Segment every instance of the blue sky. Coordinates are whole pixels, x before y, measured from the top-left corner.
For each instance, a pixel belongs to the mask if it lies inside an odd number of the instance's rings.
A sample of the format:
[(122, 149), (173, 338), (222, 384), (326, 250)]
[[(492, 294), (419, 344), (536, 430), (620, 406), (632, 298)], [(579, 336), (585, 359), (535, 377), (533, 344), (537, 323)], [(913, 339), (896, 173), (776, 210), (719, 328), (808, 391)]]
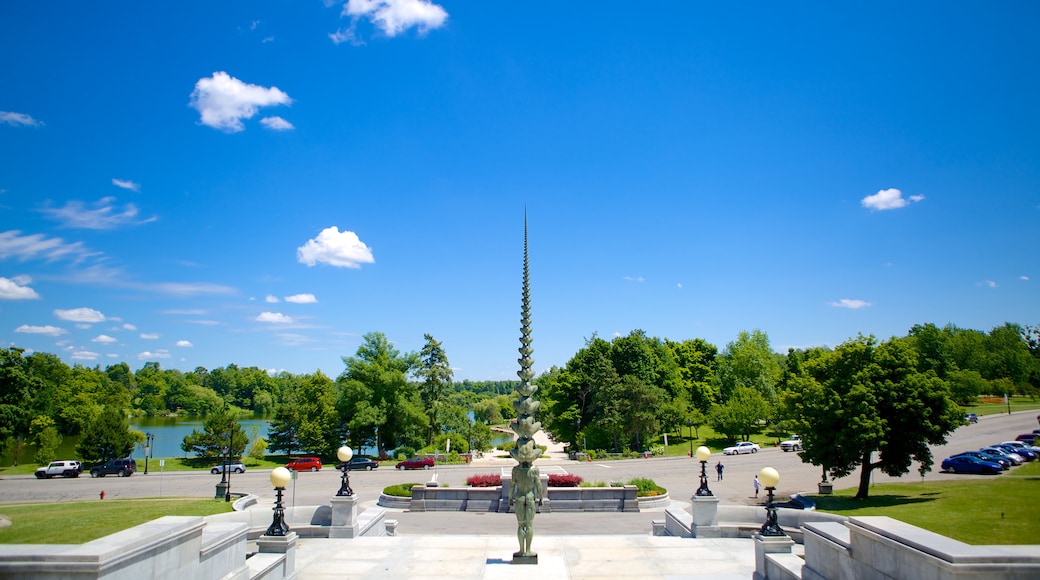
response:
[(596, 332), (605, 339), (637, 329), (675, 340), (701, 337), (722, 348), (742, 330), (763, 329), (776, 349), (837, 344), (862, 332), (886, 338), (927, 322), (987, 330), (1004, 323), (1040, 324), (1036, 239), (1040, 210), (1040, 35), (1035, 34), (1040, 9), (1034, 2), (829, 3), (431, 2), (427, 0), (302, 1), (293, 2), (71, 3), (5, 2), (0, 12), (0, 345), (54, 353), (87, 366), (157, 361), (165, 368), (240, 366), (337, 375), (366, 332), (383, 331), (402, 351), (421, 349), (425, 332), (442, 341), (458, 379), (514, 379), (517, 368), (524, 210), (529, 220), (536, 369), (563, 364)]

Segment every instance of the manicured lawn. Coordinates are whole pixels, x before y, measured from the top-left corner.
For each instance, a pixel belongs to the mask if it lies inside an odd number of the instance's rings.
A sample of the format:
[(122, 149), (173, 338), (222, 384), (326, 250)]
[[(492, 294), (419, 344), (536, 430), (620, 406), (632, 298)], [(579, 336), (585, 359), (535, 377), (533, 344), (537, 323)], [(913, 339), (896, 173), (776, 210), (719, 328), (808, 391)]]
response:
[[(975, 405), (964, 407), (965, 412), (973, 412), (980, 416), (1007, 413), (1009, 405), (1002, 402), (981, 402)], [(1010, 397), (1010, 408), (1012, 412), (1040, 409), (1040, 400), (1032, 399), (1025, 397)]]
[(180, 515), (203, 516), (231, 511), (231, 504), (217, 499), (179, 498), (142, 499), (41, 504), (0, 505), (0, 514), (12, 522), (12, 526), (0, 528), (0, 544), (80, 544), (168, 515)]
[(855, 488), (839, 490), (832, 496), (813, 496), (818, 510), (849, 516), (887, 516), (971, 544), (979, 545), (1040, 543), (1040, 505), (1037, 494), (1040, 489), (1040, 464), (1033, 462), (1013, 469), (1001, 475), (977, 479), (958, 479), (951, 474), (951, 481), (898, 484), (884, 484), (872, 486), (868, 500), (853, 499)]

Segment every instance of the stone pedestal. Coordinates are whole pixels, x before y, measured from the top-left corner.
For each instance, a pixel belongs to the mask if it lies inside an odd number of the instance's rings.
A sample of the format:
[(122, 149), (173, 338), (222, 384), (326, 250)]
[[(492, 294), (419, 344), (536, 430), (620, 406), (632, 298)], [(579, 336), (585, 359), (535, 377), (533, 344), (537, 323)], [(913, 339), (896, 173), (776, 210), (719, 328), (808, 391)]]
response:
[(819, 494), (824, 495), (829, 495), (833, 494), (833, 484), (830, 482), (818, 482), (818, 488)]
[(228, 488), (228, 482), (221, 482), (216, 484), (215, 493), (215, 499), (222, 499), (226, 497)]
[(334, 496), (331, 500), (332, 513), (331, 518), (331, 525), (329, 533), (329, 538), (354, 538), (359, 536), (358, 513), (358, 497), (357, 494), (349, 496)]
[(285, 558), (281, 569), (282, 573), (281, 577), (287, 580), (294, 580), (298, 577), (295, 568), (295, 550), (298, 537), (295, 532), (290, 531), (286, 536), (274, 536), (262, 535), (257, 539), (258, 553), (284, 554)]
[(692, 520), (691, 533), (694, 538), (718, 538), (722, 537), (721, 530), (718, 525), (718, 507), (719, 499), (714, 496), (695, 496), (692, 497)]
[(513, 558), (511, 563), (515, 565), (538, 565), (538, 557), (536, 553), (527, 556), (523, 556), (518, 553), (514, 553)]
[(766, 572), (766, 554), (787, 553), (791, 553), (794, 542), (788, 535), (778, 536), (764, 536), (760, 533), (756, 533), (753, 537), (755, 549), (756, 569), (754, 576), (754, 580), (764, 580), (769, 577)]

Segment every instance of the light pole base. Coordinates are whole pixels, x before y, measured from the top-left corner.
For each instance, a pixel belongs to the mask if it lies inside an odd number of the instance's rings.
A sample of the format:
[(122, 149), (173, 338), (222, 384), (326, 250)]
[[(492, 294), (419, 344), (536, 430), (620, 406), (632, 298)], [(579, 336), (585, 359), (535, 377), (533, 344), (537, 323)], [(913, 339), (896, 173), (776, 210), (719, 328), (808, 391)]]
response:
[(215, 499), (224, 499), (227, 494), (228, 488), (228, 482), (221, 482), (216, 484), (215, 495)]

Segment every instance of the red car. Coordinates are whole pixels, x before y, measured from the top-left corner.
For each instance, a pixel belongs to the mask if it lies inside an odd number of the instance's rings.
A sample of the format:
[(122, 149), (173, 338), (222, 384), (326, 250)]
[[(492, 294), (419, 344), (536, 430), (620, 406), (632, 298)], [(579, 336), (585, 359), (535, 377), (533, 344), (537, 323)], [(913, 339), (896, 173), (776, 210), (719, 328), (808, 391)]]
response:
[(400, 470), (411, 469), (428, 469), (434, 465), (434, 460), (423, 456), (414, 456), (400, 463), (395, 467)]
[(291, 461), (285, 466), (290, 471), (306, 471), (308, 470), (313, 472), (318, 471), (322, 468), (322, 464), (320, 458), (316, 457), (302, 457)]

